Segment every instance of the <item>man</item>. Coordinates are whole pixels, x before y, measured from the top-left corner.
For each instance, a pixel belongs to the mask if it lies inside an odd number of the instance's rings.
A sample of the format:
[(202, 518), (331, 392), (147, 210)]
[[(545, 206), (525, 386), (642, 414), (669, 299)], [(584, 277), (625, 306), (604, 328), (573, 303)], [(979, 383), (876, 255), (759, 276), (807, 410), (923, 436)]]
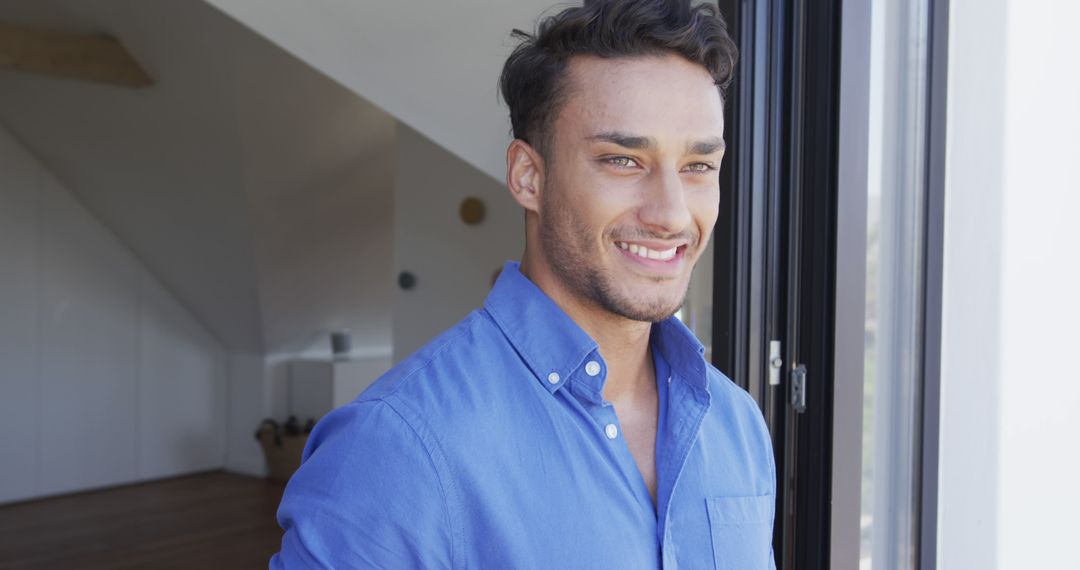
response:
[(286, 534), (272, 567), (457, 568), (770, 568), (775, 476), (768, 434), (753, 399), (705, 361), (700, 343), (673, 315), (685, 299), (692, 268), (705, 249), (718, 213), (718, 168), (724, 151), (722, 87), (729, 81), (735, 50), (714, 7), (671, 1), (590, 1), (542, 21), (535, 36), (515, 32), (522, 41), (505, 65), (500, 87), (510, 109), (515, 139), (507, 151), (507, 186), (526, 213), (526, 249), (520, 266), (508, 262), (483, 307), (388, 372), (353, 402), (322, 419), (310, 439), (302, 466), (289, 483), (278, 514)]

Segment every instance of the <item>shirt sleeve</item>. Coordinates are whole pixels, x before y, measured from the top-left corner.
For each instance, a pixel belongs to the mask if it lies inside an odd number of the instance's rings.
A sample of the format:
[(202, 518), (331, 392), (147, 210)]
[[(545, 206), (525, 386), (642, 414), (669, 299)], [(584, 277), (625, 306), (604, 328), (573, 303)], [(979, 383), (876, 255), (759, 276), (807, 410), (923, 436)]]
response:
[(277, 516), (284, 533), (280, 551), (270, 560), (271, 569), (316, 568), (450, 568), (452, 564), (452, 542), (447, 504), (429, 449), (415, 430), (384, 400), (352, 403), (332, 412), (319, 421), (309, 438), (301, 466), (288, 482)]

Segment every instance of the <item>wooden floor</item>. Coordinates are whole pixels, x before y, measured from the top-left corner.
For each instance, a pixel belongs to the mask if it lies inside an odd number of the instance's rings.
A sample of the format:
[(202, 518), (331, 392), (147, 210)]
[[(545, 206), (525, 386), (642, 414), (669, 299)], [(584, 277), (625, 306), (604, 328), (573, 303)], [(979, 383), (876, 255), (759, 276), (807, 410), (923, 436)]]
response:
[(219, 471), (174, 479), (23, 503), (0, 507), (0, 568), (122, 569), (127, 568), (266, 568), (271, 555), (279, 549), (281, 533), (274, 518), (284, 485)]

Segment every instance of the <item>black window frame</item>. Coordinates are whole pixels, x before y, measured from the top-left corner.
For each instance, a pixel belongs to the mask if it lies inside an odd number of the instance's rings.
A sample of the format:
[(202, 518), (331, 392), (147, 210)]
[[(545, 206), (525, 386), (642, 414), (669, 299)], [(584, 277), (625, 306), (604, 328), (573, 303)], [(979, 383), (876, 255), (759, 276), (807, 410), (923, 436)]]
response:
[[(712, 351), (713, 363), (756, 398), (772, 434), (778, 475), (774, 548), (778, 568), (830, 568), (832, 491), (837, 249), (842, 1), (770, 0), (718, 0), (741, 54), (735, 77), (724, 104), (728, 153), (720, 172), (720, 213), (715, 230)], [(922, 341), (918, 430), (916, 568), (936, 567), (936, 533), (941, 305), (948, 16), (948, 0), (929, 0), (928, 97), (924, 229)], [(807, 369), (807, 410), (801, 414), (789, 402), (790, 370), (801, 364)], [(783, 368), (779, 387), (768, 384), (768, 345), (773, 339), (782, 342)]]

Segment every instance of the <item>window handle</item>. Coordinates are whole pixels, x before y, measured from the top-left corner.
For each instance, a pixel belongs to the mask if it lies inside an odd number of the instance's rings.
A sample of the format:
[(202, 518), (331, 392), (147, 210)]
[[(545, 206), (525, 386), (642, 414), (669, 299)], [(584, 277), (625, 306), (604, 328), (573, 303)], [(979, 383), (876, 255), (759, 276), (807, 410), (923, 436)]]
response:
[(791, 403), (797, 413), (804, 413), (806, 410), (806, 366), (801, 364), (792, 369), (791, 396)]

